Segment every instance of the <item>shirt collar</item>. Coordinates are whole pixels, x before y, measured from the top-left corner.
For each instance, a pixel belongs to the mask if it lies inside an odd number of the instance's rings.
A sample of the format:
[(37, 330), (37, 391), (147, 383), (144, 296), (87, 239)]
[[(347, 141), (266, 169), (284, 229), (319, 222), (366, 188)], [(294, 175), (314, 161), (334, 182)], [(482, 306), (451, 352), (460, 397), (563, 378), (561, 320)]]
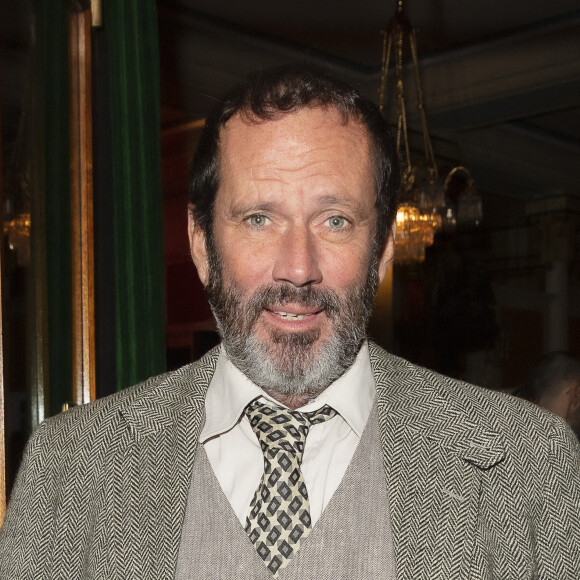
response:
[(298, 410), (306, 412), (316, 410), (327, 404), (337, 411), (359, 437), (361, 436), (373, 405), (376, 390), (375, 383), (370, 363), (370, 359), (367, 341), (364, 342), (353, 364), (340, 378), (335, 381), (316, 398)]
[[(222, 344), (215, 371), (207, 392), (205, 405), (206, 419), (200, 438), (201, 443), (228, 431), (239, 421), (246, 406), (253, 400), (259, 397), (264, 397), (277, 404), (281, 404), (268, 395), (240, 371), (229, 359)], [(352, 366), (315, 399), (299, 409), (306, 412), (316, 410), (327, 404), (334, 408), (360, 438), (363, 431), (372, 407), (375, 395), (375, 384), (370, 363), (368, 345), (365, 341)]]

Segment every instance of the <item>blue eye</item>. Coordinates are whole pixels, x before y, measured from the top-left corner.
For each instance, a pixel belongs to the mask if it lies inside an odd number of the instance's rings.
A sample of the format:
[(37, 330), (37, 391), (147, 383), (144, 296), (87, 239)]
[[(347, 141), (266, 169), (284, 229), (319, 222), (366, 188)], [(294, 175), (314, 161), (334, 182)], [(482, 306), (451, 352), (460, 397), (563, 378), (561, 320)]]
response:
[(266, 225), (269, 219), (268, 217), (262, 214), (256, 214), (249, 216), (247, 219), (251, 226), (258, 227), (258, 228), (263, 227)]
[(341, 229), (343, 228), (348, 224), (347, 219), (341, 216), (333, 216), (329, 218), (328, 218), (327, 222), (329, 226), (333, 229)]

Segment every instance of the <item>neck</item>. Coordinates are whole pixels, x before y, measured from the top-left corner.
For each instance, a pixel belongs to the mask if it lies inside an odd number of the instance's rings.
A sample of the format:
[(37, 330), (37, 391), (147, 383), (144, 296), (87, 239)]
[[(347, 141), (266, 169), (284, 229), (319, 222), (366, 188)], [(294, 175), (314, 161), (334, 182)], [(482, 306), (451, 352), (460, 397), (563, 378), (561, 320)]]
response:
[(269, 389), (264, 389), (268, 394), (279, 402), (291, 409), (294, 410), (305, 405), (312, 399), (311, 395), (307, 393), (299, 394), (283, 394), (273, 391)]

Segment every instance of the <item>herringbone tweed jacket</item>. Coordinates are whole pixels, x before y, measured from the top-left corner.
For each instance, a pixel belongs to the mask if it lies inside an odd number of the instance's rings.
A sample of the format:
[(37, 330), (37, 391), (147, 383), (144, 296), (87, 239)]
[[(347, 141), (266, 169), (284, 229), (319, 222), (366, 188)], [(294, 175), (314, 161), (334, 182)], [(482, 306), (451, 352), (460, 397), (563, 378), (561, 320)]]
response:
[[(513, 579), (580, 580), (580, 445), (562, 421), (525, 402), (448, 379), (393, 356), (371, 344), (371, 359), (377, 386), (377, 402), (392, 523), (397, 577), (404, 580), (465, 579)], [(204, 396), (218, 357), (215, 350), (196, 363), (44, 422), (30, 440), (0, 537), (0, 578), (4, 580), (97, 580), (173, 580), (190, 477), (204, 413)]]

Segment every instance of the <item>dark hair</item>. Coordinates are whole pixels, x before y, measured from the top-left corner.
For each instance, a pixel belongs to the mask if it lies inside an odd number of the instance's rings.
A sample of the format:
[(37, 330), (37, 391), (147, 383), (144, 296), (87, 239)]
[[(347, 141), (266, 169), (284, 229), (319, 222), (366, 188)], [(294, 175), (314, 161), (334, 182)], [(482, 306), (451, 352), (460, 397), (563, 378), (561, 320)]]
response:
[(529, 399), (535, 402), (539, 402), (543, 396), (550, 398), (557, 396), (560, 392), (572, 380), (580, 381), (580, 361), (575, 358), (568, 353), (563, 351), (555, 351), (544, 356), (536, 367), (532, 371), (530, 375), (529, 388)]
[(249, 74), (246, 79), (230, 91), (207, 119), (190, 170), (190, 201), (193, 214), (198, 225), (211, 236), (215, 198), (219, 185), (219, 142), (221, 129), (235, 114), (243, 115), (247, 120), (256, 122), (274, 120), (301, 108), (332, 107), (342, 115), (345, 123), (355, 119), (367, 128), (375, 151), (375, 176), (377, 196), (376, 205), (378, 214), (376, 242), (379, 248), (383, 246), (396, 213), (399, 173), (396, 153), (387, 124), (376, 106), (351, 86), (329, 75), (328, 71), (309, 65), (288, 65)]

